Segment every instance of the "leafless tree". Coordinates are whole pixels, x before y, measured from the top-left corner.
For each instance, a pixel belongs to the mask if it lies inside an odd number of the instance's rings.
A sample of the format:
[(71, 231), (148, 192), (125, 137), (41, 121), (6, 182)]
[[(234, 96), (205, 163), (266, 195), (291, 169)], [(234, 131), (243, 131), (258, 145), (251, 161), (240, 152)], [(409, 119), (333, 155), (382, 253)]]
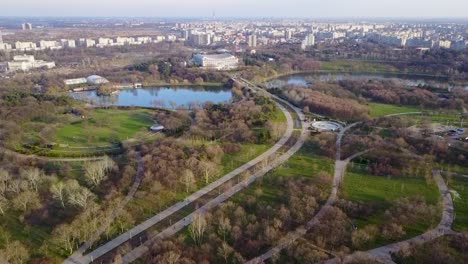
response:
[(191, 237), (196, 244), (199, 245), (201, 244), (207, 225), (207, 222), (204, 215), (200, 214), (195, 214), (193, 217), (193, 221), (191, 225), (189, 227), (189, 232)]

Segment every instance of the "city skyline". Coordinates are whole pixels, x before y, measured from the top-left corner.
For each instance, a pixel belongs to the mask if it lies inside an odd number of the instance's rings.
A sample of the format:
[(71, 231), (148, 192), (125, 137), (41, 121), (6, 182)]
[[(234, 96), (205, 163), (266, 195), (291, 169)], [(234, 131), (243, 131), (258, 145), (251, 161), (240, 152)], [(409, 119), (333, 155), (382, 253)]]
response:
[(58, 17), (62, 16), (85, 17), (97, 16), (104, 17), (143, 17), (211, 17), (214, 11), (217, 18), (237, 17), (242, 18), (280, 17), (315, 18), (442, 18), (467, 18), (468, 2), (462, 0), (430, 1), (417, 0), (413, 1), (395, 0), (382, 0), (378, 1), (362, 0), (347, 1), (341, 0), (322, 1), (292, 0), (286, 3), (278, 0), (263, 0), (252, 2), (245, 0), (234, 1), (230, 0), (225, 1), (203, 0), (197, 1), (181, 0), (172, 2), (155, 0), (137, 0), (129, 2), (122, 0), (115, 1), (107, 0), (96, 1), (84, 0), (77, 2), (66, 2), (55, 0), (40, 1), (24, 0), (8, 1), (4, 2), (0, 11), (0, 16), (51, 16)]

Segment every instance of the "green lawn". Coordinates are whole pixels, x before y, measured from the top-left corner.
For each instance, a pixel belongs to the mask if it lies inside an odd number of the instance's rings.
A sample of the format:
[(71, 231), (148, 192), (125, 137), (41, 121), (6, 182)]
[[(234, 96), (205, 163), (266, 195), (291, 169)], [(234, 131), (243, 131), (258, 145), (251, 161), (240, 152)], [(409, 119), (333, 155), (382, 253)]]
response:
[(321, 61), (321, 70), (326, 71), (343, 71), (362, 72), (366, 73), (379, 72), (398, 72), (398, 69), (390, 65), (381, 63), (364, 61), (354, 60), (337, 60), (333, 61)]
[(391, 114), (410, 112), (418, 112), (422, 110), (419, 107), (415, 106), (401, 106), (388, 104), (376, 103), (372, 102), (368, 104), (369, 108), (369, 113), (371, 117), (379, 117)]
[(334, 166), (333, 160), (317, 155), (316, 146), (307, 141), (302, 148), (287, 161), (279, 167), (268, 173), (261, 179), (234, 196), (233, 200), (240, 203), (244, 202), (245, 195), (254, 195), (255, 190), (262, 189), (262, 195), (256, 199), (260, 202), (264, 202), (265, 204), (272, 205), (279, 202), (284, 202), (285, 197), (281, 197), (281, 193), (284, 191), (282, 186), (275, 185), (275, 178), (283, 177), (284, 178), (297, 178), (301, 177), (310, 178), (313, 180), (313, 176), (320, 171), (328, 172), (331, 176), (333, 174)]
[(453, 196), (455, 209), (455, 217), (453, 225), (453, 229), (457, 231), (468, 231), (468, 178), (462, 177), (452, 177), (449, 183), (450, 188), (454, 190), (459, 194), (460, 198), (457, 198)]
[(80, 119), (57, 129), (56, 138), (57, 143), (67, 144), (73, 147), (89, 147), (106, 146), (113, 143), (117, 143), (133, 137), (139, 132), (144, 132), (148, 131), (148, 127), (154, 123), (151, 110), (142, 109), (132, 110), (104, 109), (96, 109), (90, 113), (86, 119), (82, 120)]
[[(347, 172), (345, 176), (340, 196), (345, 199), (356, 202), (361, 202), (365, 204), (373, 204), (377, 209), (372, 215), (356, 219), (356, 225), (360, 228), (369, 225), (381, 225), (386, 221), (385, 210), (391, 207), (393, 202), (400, 198), (415, 196), (423, 196), (429, 205), (437, 205), (439, 200), (440, 195), (436, 184), (427, 184), (424, 178), (390, 178), (370, 175), (363, 173)], [(410, 238), (423, 233), (431, 227), (436, 225), (440, 219), (436, 218), (433, 219), (421, 219), (416, 223), (404, 225), (403, 227), (406, 234), (402, 239)], [(379, 235), (373, 242), (366, 244), (362, 250), (376, 247), (394, 241), (388, 241)]]
[(371, 201), (389, 204), (399, 198), (417, 195), (425, 197), (427, 202), (434, 205), (439, 199), (439, 193), (437, 187), (433, 184), (428, 185), (423, 178), (389, 178), (381, 176), (375, 176), (362, 173), (347, 172), (344, 180), (342, 192), (344, 198), (352, 201), (371, 202)]

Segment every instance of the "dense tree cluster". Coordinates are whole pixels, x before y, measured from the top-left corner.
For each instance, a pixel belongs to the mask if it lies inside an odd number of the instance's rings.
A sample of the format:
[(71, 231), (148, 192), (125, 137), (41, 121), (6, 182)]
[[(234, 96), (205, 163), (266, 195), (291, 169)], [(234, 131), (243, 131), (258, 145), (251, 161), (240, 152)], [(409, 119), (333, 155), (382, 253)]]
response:
[(326, 199), (326, 187), (329, 183), (331, 176), (321, 171), (313, 181), (308, 178), (287, 179), (283, 178), (273, 178), (273, 184), (281, 187), (282, 192), (275, 195), (277, 202), (271, 203), (266, 200), (269, 194), (262, 192), (260, 188), (249, 194), (243, 194), (240, 200), (243, 204), (232, 201), (228, 201), (212, 212), (202, 215), (197, 215), (189, 228), (188, 236), (182, 236), (155, 243), (152, 247), (150, 255), (145, 260), (150, 263), (171, 263), (170, 260), (177, 259), (178, 263), (242, 263), (246, 260), (257, 255), (267, 248), (277, 243), (278, 240), (288, 232), (307, 221), (316, 211), (321, 203)]
[(433, 108), (440, 107), (458, 109), (462, 106), (464, 102), (461, 98), (465, 92), (459, 90), (457, 95), (451, 96), (449, 98), (441, 97), (427, 89), (416, 87), (408, 87), (398, 81), (390, 80), (367, 80), (357, 81), (347, 80), (339, 82), (340, 86), (352, 92), (358, 96), (361, 96), (370, 100), (377, 102), (389, 104), (423, 106), (427, 108)]
[[(207, 104), (202, 108), (196, 109), (194, 115), (194, 122), (187, 135), (213, 140), (218, 139), (239, 143), (244, 142), (265, 143), (278, 136), (278, 131), (280, 128), (275, 126), (275, 122), (270, 121), (276, 112), (276, 107), (272, 101), (262, 97), (246, 98), (240, 100), (233, 104), (223, 104), (219, 105)], [(272, 130), (267, 129), (268, 125)]]
[(319, 114), (347, 120), (352, 119), (359, 119), (364, 117), (367, 115), (368, 109), (355, 100), (343, 98), (339, 98), (311, 89), (303, 87), (293, 87), (289, 86), (282, 89), (281, 94), (295, 104), (301, 107), (307, 107), (311, 112)]

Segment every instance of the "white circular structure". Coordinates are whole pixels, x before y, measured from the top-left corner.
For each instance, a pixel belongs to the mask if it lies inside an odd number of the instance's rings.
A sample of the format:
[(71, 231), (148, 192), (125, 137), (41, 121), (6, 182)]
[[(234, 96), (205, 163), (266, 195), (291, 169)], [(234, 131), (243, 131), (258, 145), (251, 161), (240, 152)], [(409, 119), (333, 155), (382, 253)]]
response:
[(317, 121), (312, 123), (312, 127), (319, 131), (320, 132), (336, 132), (342, 129), (342, 125), (338, 124), (340, 123), (329, 121)]
[(105, 78), (101, 76), (97, 75), (92, 75), (86, 78), (88, 84), (94, 84), (92, 85), (108, 83), (109, 81)]

